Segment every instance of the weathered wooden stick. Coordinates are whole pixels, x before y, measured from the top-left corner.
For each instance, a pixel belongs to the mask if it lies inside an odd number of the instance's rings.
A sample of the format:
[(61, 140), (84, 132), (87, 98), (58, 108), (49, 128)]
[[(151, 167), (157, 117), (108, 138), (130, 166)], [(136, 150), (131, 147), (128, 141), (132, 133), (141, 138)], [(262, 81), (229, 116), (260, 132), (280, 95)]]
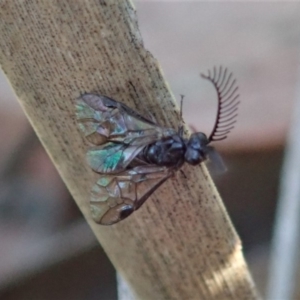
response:
[(186, 178), (180, 174), (163, 185), (140, 210), (121, 223), (108, 227), (97, 225), (91, 220), (88, 201), (91, 187), (99, 176), (88, 167), (85, 161), (85, 153), (89, 145), (77, 128), (74, 115), (74, 100), (83, 92), (95, 92), (106, 95), (123, 102), (145, 115), (149, 112), (154, 115), (160, 124), (177, 128), (179, 121), (178, 110), (160, 70), (158, 63), (144, 47), (137, 25), (136, 13), (129, 0), (89, 0), (85, 1), (63, 0), (42, 0), (32, 1), (2, 0), (0, 6), (0, 63), (31, 123), (74, 198), (115, 267), (130, 284), (138, 299), (257, 299), (255, 288), (241, 252), (241, 243), (229, 219), (219, 196), (205, 166), (183, 168)]

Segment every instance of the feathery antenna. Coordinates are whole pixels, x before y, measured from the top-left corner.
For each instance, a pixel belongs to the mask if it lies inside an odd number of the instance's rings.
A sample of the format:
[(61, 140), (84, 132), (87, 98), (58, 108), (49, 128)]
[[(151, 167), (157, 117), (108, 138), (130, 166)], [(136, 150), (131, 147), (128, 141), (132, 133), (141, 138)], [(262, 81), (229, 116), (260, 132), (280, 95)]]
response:
[(208, 75), (201, 74), (201, 77), (210, 81), (214, 86), (216, 90), (218, 99), (218, 107), (216, 119), (212, 132), (208, 138), (209, 142), (214, 141), (219, 141), (225, 139), (230, 131), (234, 128), (234, 124), (236, 123), (237, 112), (240, 101), (238, 101), (239, 96), (238, 91), (238, 87), (236, 84), (236, 80), (232, 78), (232, 73), (228, 73), (227, 68), (223, 69), (221, 65), (218, 70), (214, 66), (212, 75), (210, 70), (208, 70)]

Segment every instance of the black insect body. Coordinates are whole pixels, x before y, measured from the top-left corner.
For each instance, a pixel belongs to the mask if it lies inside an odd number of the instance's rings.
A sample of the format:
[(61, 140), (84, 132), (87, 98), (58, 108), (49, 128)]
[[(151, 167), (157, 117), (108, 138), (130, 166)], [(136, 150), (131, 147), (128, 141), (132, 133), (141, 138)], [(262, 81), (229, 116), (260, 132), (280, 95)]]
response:
[(150, 164), (161, 166), (170, 167), (180, 167), (184, 162), (184, 157), (186, 150), (186, 143), (184, 139), (178, 134), (174, 134), (173, 136), (163, 139), (156, 141), (156, 142), (145, 147), (138, 157)]
[(209, 144), (213, 141), (223, 140), (233, 128), (236, 121), (237, 111), (239, 103), (236, 82), (228, 71), (220, 66), (218, 70), (214, 68), (212, 74), (209, 70), (207, 75), (200, 75), (205, 79), (209, 80), (215, 87), (218, 99), (218, 110), (214, 127), (209, 137), (200, 132), (194, 133), (187, 139), (183, 138), (183, 131), (181, 127), (177, 131), (171, 128), (162, 127), (135, 112), (125, 105), (105, 96), (93, 94), (84, 94), (77, 99), (76, 108), (76, 114), (79, 126), (85, 136), (95, 147), (88, 150), (87, 155), (88, 164), (96, 172), (102, 175), (92, 189), (90, 204), (92, 215), (95, 222), (105, 225), (114, 224), (124, 219), (141, 206), (153, 192), (177, 171), (185, 162), (192, 165), (196, 165), (204, 161), (208, 158), (222, 167), (222, 162), (217, 152)]

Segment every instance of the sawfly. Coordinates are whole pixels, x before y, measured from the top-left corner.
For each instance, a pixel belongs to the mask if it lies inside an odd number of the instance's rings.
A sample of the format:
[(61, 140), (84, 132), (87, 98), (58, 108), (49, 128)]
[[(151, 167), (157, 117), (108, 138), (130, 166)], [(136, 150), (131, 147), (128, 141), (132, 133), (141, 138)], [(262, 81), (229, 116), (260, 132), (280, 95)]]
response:
[(76, 101), (76, 116), (79, 127), (88, 141), (96, 146), (89, 149), (86, 156), (89, 166), (97, 173), (101, 174), (101, 177), (92, 188), (91, 194), (90, 205), (92, 216), (95, 222), (104, 225), (110, 225), (118, 222), (126, 218), (139, 208), (148, 199), (150, 195), (181, 168), (183, 164), (197, 165), (208, 159), (220, 165), (221, 159), (217, 152), (210, 146), (210, 142), (223, 140), (233, 128), (236, 121), (239, 96), (235, 78), (225, 69), (216, 67), (206, 75), (201, 74), (202, 78), (211, 82), (216, 90), (218, 102), (216, 118), (212, 131), (208, 138), (203, 132), (195, 132), (187, 139), (183, 137), (183, 127), (179, 126), (177, 130), (158, 125), (153, 119), (142, 116), (124, 104), (106, 96), (88, 93), (81, 95)]

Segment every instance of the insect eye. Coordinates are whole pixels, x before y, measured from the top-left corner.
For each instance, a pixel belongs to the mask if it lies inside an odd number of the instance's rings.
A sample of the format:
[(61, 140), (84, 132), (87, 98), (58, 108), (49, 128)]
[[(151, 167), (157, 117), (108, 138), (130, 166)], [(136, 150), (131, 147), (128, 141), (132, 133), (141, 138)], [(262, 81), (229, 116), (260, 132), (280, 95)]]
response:
[(185, 157), (185, 161), (188, 163), (192, 165), (196, 165), (200, 163), (205, 160), (205, 157), (202, 151), (199, 151), (194, 149), (190, 147), (186, 150)]
[(190, 138), (188, 142), (188, 147), (191, 147), (196, 150), (199, 150), (203, 148), (203, 146), (207, 145), (208, 141), (206, 135), (204, 133), (198, 132), (197, 133), (193, 133)]

